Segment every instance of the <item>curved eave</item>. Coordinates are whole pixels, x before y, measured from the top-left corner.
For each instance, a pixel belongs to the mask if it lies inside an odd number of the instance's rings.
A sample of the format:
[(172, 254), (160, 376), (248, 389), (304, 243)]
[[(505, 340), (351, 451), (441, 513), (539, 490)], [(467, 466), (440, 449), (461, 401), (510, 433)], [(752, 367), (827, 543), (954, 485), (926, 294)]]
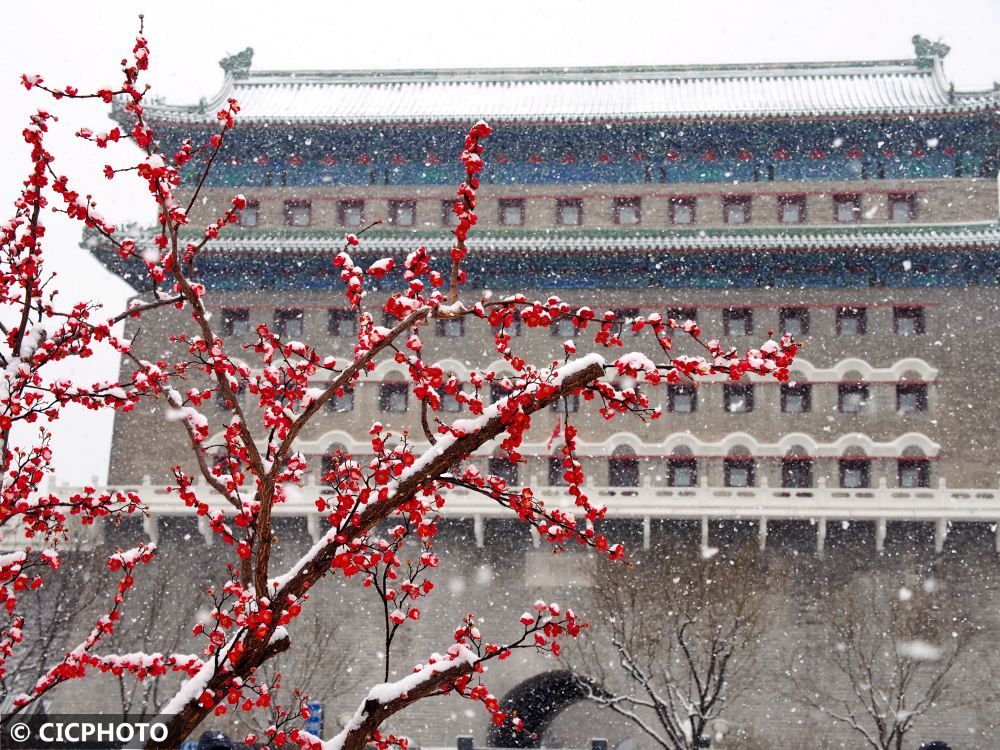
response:
[[(317, 117), (288, 115), (279, 117), (239, 116), (238, 121), (241, 125), (270, 126), (275, 125), (309, 127), (361, 127), (379, 124), (398, 126), (464, 126), (483, 118), (495, 126), (512, 125), (572, 125), (610, 123), (667, 123), (770, 121), (929, 118), (1000, 113), (1000, 101), (987, 101), (922, 109), (906, 108), (886, 108), (867, 110), (823, 110), (735, 112), (731, 111), (671, 113), (652, 112), (590, 115), (568, 114), (517, 117), (506, 115), (473, 114), (442, 117), (383, 116), (358, 118)], [(177, 109), (147, 109), (147, 121), (154, 125), (209, 127), (217, 123), (216, 118), (206, 113), (193, 113)]]
[[(903, 251), (925, 249), (948, 251), (1000, 249), (1000, 223), (974, 225), (915, 226), (902, 229), (876, 228), (845, 229), (816, 227), (796, 232), (753, 231), (737, 232), (721, 230), (640, 232), (561, 231), (548, 233), (506, 232), (481, 232), (470, 237), (470, 251), (494, 254), (554, 253), (565, 254), (659, 252), (786, 252), (836, 250)], [(202, 254), (293, 255), (334, 255), (343, 249), (343, 234), (336, 232), (275, 232), (247, 230), (233, 230), (209, 244)], [(448, 233), (393, 232), (366, 238), (359, 247), (351, 249), (354, 254), (395, 255), (408, 253), (422, 245), (437, 254), (446, 254), (452, 245)]]
[(802, 119), (885, 118), (963, 116), (1000, 111), (1000, 94), (996, 91), (955, 91), (945, 77), (940, 60), (928, 61), (892, 61), (716, 66), (491, 70), (333, 71), (244, 71), (227, 77), (215, 97), (194, 107), (152, 102), (144, 107), (148, 121), (162, 125), (215, 125), (215, 112), (232, 97), (242, 102), (242, 124), (346, 127), (378, 124), (419, 126), (465, 124), (483, 117), (495, 124), (565, 124), (627, 122), (756, 121)]

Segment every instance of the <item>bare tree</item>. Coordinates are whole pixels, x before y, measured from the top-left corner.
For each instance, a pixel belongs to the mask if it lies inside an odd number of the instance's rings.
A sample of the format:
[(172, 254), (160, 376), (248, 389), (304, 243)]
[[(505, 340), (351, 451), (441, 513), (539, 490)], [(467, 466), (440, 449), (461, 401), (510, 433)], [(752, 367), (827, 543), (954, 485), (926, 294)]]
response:
[(294, 666), (295, 679), (290, 698), (270, 703), (264, 713), (248, 713), (239, 717), (246, 728), (263, 739), (274, 740), (267, 737), (267, 729), (279, 726), (287, 731), (303, 726), (305, 719), (300, 709), (315, 701), (327, 706), (333, 705), (361, 684), (358, 655), (348, 649), (336, 647), (333, 643), (345, 625), (341, 620), (331, 624), (322, 612), (311, 610), (302, 616), (300, 626), (301, 646), (295, 654), (294, 664), (284, 653), (262, 667), (262, 681), (280, 687), (282, 674)]
[(905, 739), (918, 720), (940, 706), (942, 695), (952, 687), (947, 679), (976, 632), (956, 593), (929, 570), (925, 573), (879, 570), (854, 573), (842, 581), (817, 588), (824, 592), (816, 601), (815, 610), (826, 634), (826, 641), (811, 641), (811, 649), (799, 656), (789, 672), (795, 698), (856, 732), (871, 749), (880, 750), (902, 750)]
[(572, 655), (583, 694), (598, 705), (626, 717), (664, 749), (683, 750), (696, 749), (713, 722), (748, 683), (757, 662), (759, 639), (767, 624), (765, 598), (769, 589), (765, 562), (757, 551), (746, 546), (727, 553), (694, 550), (671, 557), (648, 555), (636, 564), (646, 570), (640, 573), (602, 565), (595, 587), (595, 609), (604, 616), (592, 624), (585, 644)]
[[(189, 566), (165, 554), (161, 561), (165, 568), (159, 576), (147, 578), (139, 591), (144, 606), (135, 608), (108, 640), (108, 645), (114, 653), (121, 648), (133, 648), (147, 654), (178, 652), (190, 632), (190, 621), (173, 605), (170, 594), (180, 576), (190, 575)], [(176, 692), (179, 680), (172, 674), (153, 674), (140, 679), (130, 670), (116, 669), (111, 672), (116, 676), (121, 716), (155, 716)], [(94, 565), (100, 565), (102, 559), (95, 556)]]
[(62, 657), (66, 642), (74, 636), (85, 620), (83, 615), (94, 603), (99, 593), (106, 584), (101, 575), (102, 571), (96, 568), (101, 563), (85, 553), (71, 551), (64, 554), (63, 570), (47, 579), (45, 585), (25, 593), (22, 601), (25, 618), (37, 623), (37, 627), (26, 632), (23, 642), (0, 671), (0, 709), (5, 711), (12, 698), (31, 686), (52, 661)]

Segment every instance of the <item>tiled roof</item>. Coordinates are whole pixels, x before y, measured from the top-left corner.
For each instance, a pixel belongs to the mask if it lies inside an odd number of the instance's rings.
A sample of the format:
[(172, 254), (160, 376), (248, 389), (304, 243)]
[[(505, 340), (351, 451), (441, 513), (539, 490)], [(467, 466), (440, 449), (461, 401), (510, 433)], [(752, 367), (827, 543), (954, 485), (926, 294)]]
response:
[(157, 103), (147, 104), (146, 113), (152, 120), (197, 123), (214, 122), (216, 109), (232, 96), (240, 101), (242, 122), (278, 122), (290, 124), (465, 123), (481, 118), (497, 122), (585, 122), (623, 120), (666, 120), (862, 116), (965, 113), (998, 108), (998, 92), (956, 93), (944, 76), (940, 57), (904, 61), (780, 65), (482, 70), (338, 71), (271, 72), (254, 70), (229, 66), (223, 88), (212, 101), (189, 107)]
[[(628, 252), (719, 251), (876, 250), (938, 249), (942, 250), (973, 249), (1000, 249), (1000, 223), (984, 223), (964, 225), (916, 225), (897, 228), (881, 227), (811, 227), (798, 230), (772, 229), (738, 231), (726, 230), (677, 230), (623, 231), (619, 230), (503, 231), (476, 231), (468, 243), (474, 252), (503, 253)], [(208, 253), (243, 253), (334, 254), (343, 247), (344, 233), (312, 230), (233, 230), (224, 233), (206, 247)], [(443, 230), (431, 233), (391, 231), (366, 234), (358, 250), (385, 255), (407, 253), (422, 245), (434, 252), (446, 252), (452, 246), (450, 234)]]

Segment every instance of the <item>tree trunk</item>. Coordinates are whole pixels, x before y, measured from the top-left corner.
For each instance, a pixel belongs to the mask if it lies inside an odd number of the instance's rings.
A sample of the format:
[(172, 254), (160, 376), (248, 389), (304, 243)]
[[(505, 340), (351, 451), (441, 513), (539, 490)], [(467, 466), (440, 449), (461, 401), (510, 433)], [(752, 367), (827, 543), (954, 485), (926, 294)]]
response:
[[(446, 473), (484, 444), (506, 431), (507, 427), (499, 416), (490, 420), (478, 431), (461, 437), (431, 460), (417, 473), (403, 480), (390, 500), (370, 506), (358, 516), (359, 524), (351, 530), (357, 536), (362, 536), (390, 516), (394, 510), (412, 498), (430, 482)], [(233, 676), (246, 679), (256, 668), (275, 655), (287, 649), (290, 644), (288, 638), (268, 646), (277, 622), (276, 617), (264, 638), (247, 642), (247, 648), (228, 673), (214, 675), (205, 687), (218, 695)], [(168, 735), (163, 742), (149, 741), (145, 750), (175, 750), (214, 709), (192, 700), (182, 710), (167, 721)], [(337, 550), (338, 544), (329, 544), (307, 565), (282, 588), (271, 596), (271, 601), (285, 601), (288, 595), (299, 597), (328, 572)], [(528, 415), (543, 410), (552, 403), (604, 375), (604, 365), (595, 362), (566, 377), (555, 391), (544, 398), (537, 398), (525, 411)], [(366, 719), (361, 730), (351, 733), (347, 739), (353, 743), (355, 735), (361, 736), (356, 747), (345, 746), (344, 750), (362, 750), (383, 720), (421, 696), (415, 691), (398, 705), (382, 706)]]

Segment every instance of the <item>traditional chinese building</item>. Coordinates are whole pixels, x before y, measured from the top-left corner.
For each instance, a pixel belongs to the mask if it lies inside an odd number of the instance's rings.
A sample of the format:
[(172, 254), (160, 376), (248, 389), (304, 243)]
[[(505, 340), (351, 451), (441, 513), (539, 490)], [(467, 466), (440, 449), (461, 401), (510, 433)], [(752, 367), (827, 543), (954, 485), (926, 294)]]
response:
[[(262, 321), (281, 334), (349, 355), (357, 328), (332, 261), (346, 234), (382, 217), (356, 250), (367, 257), (401, 257), (422, 244), (444, 256), (451, 244), (452, 196), (464, 173), (456, 158), (465, 130), (480, 117), (491, 123), (477, 225), (470, 243), (468, 295), (522, 291), (534, 299), (552, 295), (638, 317), (657, 310), (696, 320), (707, 335), (748, 347), (784, 330), (807, 342), (788, 385), (760, 380), (673, 387), (663, 392), (664, 418), (647, 426), (622, 420), (608, 428), (575, 402), (565, 405), (580, 430), (582, 460), (618, 534), (648, 547), (678, 530), (711, 545), (741, 538), (818, 550), (851, 548), (867, 554), (915, 546), (932, 554), (999, 548), (1000, 499), (992, 374), (1000, 364), (994, 333), (1000, 318), (1000, 231), (997, 178), (1000, 149), (1000, 91), (958, 92), (943, 73), (947, 48), (916, 37), (910, 60), (737, 66), (415, 71), (257, 71), (250, 50), (222, 61), (226, 81), (215, 99), (193, 106), (154, 104), (145, 109), (164, 144), (214, 133), (216, 109), (232, 96), (243, 109), (192, 221), (196, 227), (222, 213), (235, 192), (249, 200), (240, 223), (208, 246), (196, 268), (227, 334), (246, 334)], [(318, 461), (338, 446), (362, 456), (369, 450), (367, 427), (375, 419), (419, 431), (418, 411), (399, 367), (387, 362), (309, 428), (300, 448)], [(165, 467), (188, 460), (182, 435), (163, 437), (159, 424), (128, 413), (116, 421), (110, 471), (112, 484), (140, 484), (156, 515), (146, 531), (160, 536), (181, 510), (162, 491)], [(455, 540), (466, 534), (482, 549), (482, 560), (463, 563), (470, 579), (493, 576), (509, 554), (504, 540), (526, 536), (485, 500), (455, 491), (449, 512)], [(548, 440), (558, 414), (536, 428), (521, 466), (484, 454), (483, 467), (559, 499), (561, 475)], [(494, 358), (490, 331), (448, 319), (425, 339), (447, 370), (462, 374)], [(514, 608), (535, 589), (587, 583), (576, 562), (530, 548), (523, 569), (524, 591), (503, 594)], [(467, 731), (486, 741), (485, 719), (445, 705), (403, 726), (423, 744), (446, 744)], [(558, 358), (573, 327), (515, 330), (514, 349), (535, 362)], [(289, 538), (317, 534), (321, 524), (305, 491), (301, 507), (289, 504)], [(985, 726), (970, 708), (942, 733), (966, 741), (965, 725)], [(547, 665), (525, 661), (522, 672), (496, 677), (506, 689)], [(764, 724), (782, 737), (803, 725), (770, 714)], [(167, 331), (144, 319), (142, 340), (164, 347)], [(114, 272), (126, 273), (116, 254), (96, 245), (93, 252)], [(213, 429), (222, 430), (226, 411), (220, 405)], [(157, 452), (126, 449), (156, 441)]]

